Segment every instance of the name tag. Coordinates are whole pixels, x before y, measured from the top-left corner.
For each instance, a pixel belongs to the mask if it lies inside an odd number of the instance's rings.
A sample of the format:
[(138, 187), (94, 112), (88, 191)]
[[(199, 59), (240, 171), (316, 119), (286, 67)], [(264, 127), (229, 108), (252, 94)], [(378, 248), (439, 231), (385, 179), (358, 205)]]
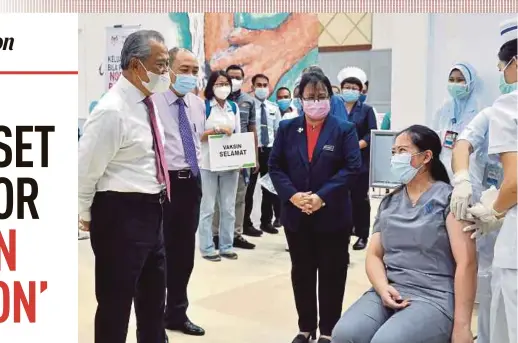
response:
[(485, 168), (484, 175), (483, 185), (487, 188), (494, 186), (495, 188), (499, 188), (501, 183), (503, 179), (503, 171), (502, 167), (500, 163), (487, 163)]
[(334, 146), (330, 145), (325, 145), (323, 148), (324, 151), (332, 151), (330, 152), (334, 151)]
[(453, 148), (457, 138), (458, 134), (457, 132), (448, 130), (444, 135), (443, 146), (444, 147), (451, 149)]

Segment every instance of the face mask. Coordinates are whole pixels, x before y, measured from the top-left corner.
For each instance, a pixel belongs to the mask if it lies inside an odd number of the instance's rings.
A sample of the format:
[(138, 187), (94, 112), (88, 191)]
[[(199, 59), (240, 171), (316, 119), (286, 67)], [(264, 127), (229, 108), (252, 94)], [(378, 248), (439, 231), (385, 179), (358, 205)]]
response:
[(148, 77), (150, 81), (145, 83), (139, 76), (140, 81), (141, 81), (143, 86), (151, 93), (160, 93), (164, 92), (168, 90), (171, 83), (169, 72), (162, 74), (156, 74), (152, 72), (147, 70), (141, 61), (139, 60), (140, 63), (146, 72)]
[(330, 100), (326, 100), (316, 101), (311, 100), (309, 101), (303, 101), (303, 105), (304, 113), (311, 119), (316, 120), (320, 120), (326, 118), (330, 110)]
[(258, 99), (263, 100), (268, 96), (269, 90), (268, 88), (256, 88), (255, 90), (255, 94)]
[(213, 90), (216, 97), (221, 100), (226, 100), (229, 95), (231, 91), (231, 87), (227, 86), (222, 86), (224, 87), (214, 87)]
[(297, 98), (293, 99), (293, 104), (297, 109), (300, 113), (302, 110), (302, 104), (300, 98)]
[(363, 103), (365, 102), (367, 98), (367, 94), (360, 94), (359, 99), (359, 101)]
[(499, 87), (501, 94), (508, 94), (516, 90), (517, 88), (517, 83), (510, 84), (506, 82), (504, 73), (505, 71), (508, 67), (516, 58), (517, 57), (513, 57), (500, 72), (500, 80)]
[(448, 91), (451, 96), (456, 99), (462, 99), (466, 98), (469, 94), (468, 90), (468, 86), (466, 84), (449, 82), (448, 85)]
[(359, 91), (355, 90), (348, 90), (346, 89), (342, 91), (342, 99), (346, 102), (351, 103), (349, 102), (354, 102), (358, 100), (360, 95)]
[(232, 79), (231, 81), (232, 83), (232, 93), (237, 92), (242, 89), (241, 88), (243, 83), (243, 80)]
[(178, 93), (182, 94), (186, 94), (191, 91), (196, 87), (197, 83), (197, 77), (193, 75), (189, 74), (175, 74), (176, 78), (176, 81), (174, 82), (173, 87)]
[(391, 171), (393, 175), (397, 177), (400, 182), (404, 184), (408, 184), (417, 174), (421, 167), (415, 169), (411, 164), (411, 160), (414, 155), (407, 153), (402, 153), (400, 154), (396, 154), (392, 156), (391, 161)]
[(281, 99), (276, 101), (281, 111), (286, 111), (289, 107), (291, 103), (291, 99)]

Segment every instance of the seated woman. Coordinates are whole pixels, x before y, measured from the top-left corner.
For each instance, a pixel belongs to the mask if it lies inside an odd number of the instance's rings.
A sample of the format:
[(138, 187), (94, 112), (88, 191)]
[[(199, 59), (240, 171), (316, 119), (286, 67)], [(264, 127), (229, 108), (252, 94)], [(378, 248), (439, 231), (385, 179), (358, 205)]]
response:
[(475, 294), (477, 269), (475, 244), (462, 229), (468, 224), (457, 221), (449, 211), (449, 201), (452, 188), (445, 168), (439, 158), (441, 151), (440, 137), (432, 130), (424, 126), (414, 125), (401, 132), (395, 139), (391, 168), (398, 176), (403, 186), (384, 198), (380, 204), (366, 258), (366, 269), (368, 277), (373, 287), (346, 311), (333, 330), (332, 343), (473, 343), (470, 327)]

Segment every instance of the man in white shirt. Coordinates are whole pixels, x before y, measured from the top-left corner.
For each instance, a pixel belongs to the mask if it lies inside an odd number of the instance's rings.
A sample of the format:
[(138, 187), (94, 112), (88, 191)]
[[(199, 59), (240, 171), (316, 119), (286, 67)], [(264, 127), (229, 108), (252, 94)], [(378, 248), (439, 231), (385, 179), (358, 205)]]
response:
[[(281, 119), (281, 115), (278, 105), (266, 99), (270, 94), (269, 81), (268, 77), (262, 74), (258, 74), (252, 77), (252, 88), (255, 96), (256, 120), (258, 140), (258, 150), (259, 170), (261, 177), (268, 173), (268, 161), (275, 137)], [(279, 232), (277, 228), (281, 226), (280, 221), (280, 202), (277, 196), (262, 187), (261, 219), (260, 230), (268, 233), (275, 234)], [(253, 206), (253, 196), (258, 176), (257, 173), (251, 175), (245, 198), (245, 223), (251, 223), (250, 217)], [(273, 216), (275, 213), (275, 221), (272, 223)]]
[(168, 52), (162, 35), (156, 31), (142, 30), (128, 36), (122, 48), (121, 57), (122, 74), (118, 81), (99, 102), (87, 120), (80, 143), (78, 176), (79, 216), (82, 229), (90, 231), (91, 243), (95, 258), (95, 291), (98, 304), (95, 320), (95, 343), (125, 343), (132, 304), (134, 300), (137, 322), (137, 340), (142, 343), (162, 343), (167, 341), (163, 323), (165, 288), (165, 256), (162, 226), (162, 203), (171, 195), (163, 147), (164, 135), (156, 109), (150, 97), (154, 93), (165, 92), (171, 83), (168, 70)]

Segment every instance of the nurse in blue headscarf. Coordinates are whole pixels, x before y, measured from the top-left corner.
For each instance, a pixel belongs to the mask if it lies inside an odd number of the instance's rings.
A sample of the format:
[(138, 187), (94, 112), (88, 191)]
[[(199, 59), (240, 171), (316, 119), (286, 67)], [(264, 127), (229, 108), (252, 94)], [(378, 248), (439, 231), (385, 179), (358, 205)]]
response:
[(478, 80), (475, 69), (467, 63), (457, 63), (451, 67), (448, 76), (447, 89), (450, 97), (440, 108), (435, 115), (432, 127), (439, 135), (442, 141), (443, 147), (440, 157), (448, 172), (450, 179), (453, 179), (453, 173), (451, 165), (452, 155), (452, 150), (458, 136), (470, 122), (480, 110), (477, 95)]

